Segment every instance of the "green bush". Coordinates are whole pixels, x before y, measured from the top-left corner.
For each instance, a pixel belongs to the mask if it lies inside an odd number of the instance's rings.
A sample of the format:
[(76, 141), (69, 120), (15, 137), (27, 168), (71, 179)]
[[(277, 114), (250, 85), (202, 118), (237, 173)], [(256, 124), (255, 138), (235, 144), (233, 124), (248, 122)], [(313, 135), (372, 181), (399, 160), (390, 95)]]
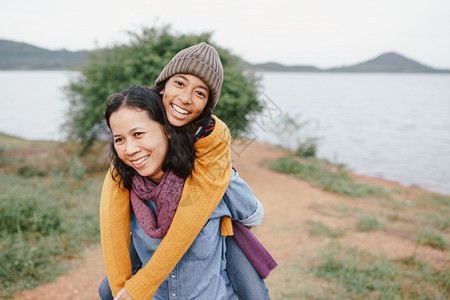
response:
[(1, 235), (2, 242), (1, 243), (2, 248), (0, 252), (0, 278), (3, 278), (0, 282), (0, 298), (5, 298), (12, 294), (17, 290), (33, 288), (40, 282), (50, 280), (56, 277), (60, 272), (62, 266), (57, 265), (58, 257), (62, 256), (65, 252), (62, 245), (64, 244), (64, 237), (53, 236), (49, 236), (37, 238), (34, 234), (23, 234)]
[(56, 175), (43, 177), (26, 177), (15, 175), (1, 174), (0, 179), (0, 241), (0, 299), (7, 299), (19, 290), (33, 288), (58, 276), (68, 265), (61, 262), (65, 259), (74, 257), (88, 245), (97, 242), (99, 238), (98, 197), (100, 193), (101, 183), (99, 179), (79, 181), (77, 185), (70, 184), (72, 181), (65, 176)]
[(312, 157), (316, 157), (317, 149), (317, 139), (315, 138), (309, 138), (311, 137), (307, 138), (299, 145), (298, 146), (295, 153), (296, 156), (304, 158)]
[(104, 104), (107, 97), (111, 94), (127, 88), (131, 85), (136, 84), (147, 86), (153, 86), (156, 78), (165, 66), (176, 53), (182, 49), (201, 42), (207, 42), (215, 46), (223, 64), (225, 76), (220, 99), (216, 107), (215, 113), (229, 126), (231, 132), (237, 134), (246, 130), (248, 123), (247, 114), (254, 111), (260, 111), (262, 107), (257, 98), (257, 89), (258, 79), (250, 73), (246, 72), (242, 61), (227, 50), (217, 46), (211, 40), (211, 34), (207, 33), (196, 35), (182, 35), (172, 34), (168, 27), (163, 28), (143, 28), (141, 33), (130, 33), (130, 40), (128, 44), (119, 45), (95, 51), (90, 54), (81, 70), (80, 76), (71, 82), (67, 88), (70, 105), (68, 121), (65, 125), (68, 136), (76, 140), (83, 142), (87, 149), (100, 134), (107, 132), (103, 120)]
[(31, 165), (25, 164), (24, 166), (19, 168), (17, 172), (18, 175), (25, 177), (44, 176), (48, 175), (47, 174), (47, 172), (30, 166)]
[(6, 163), (6, 159), (4, 155), (4, 148), (0, 147), (0, 167), (4, 165)]
[(305, 158), (316, 157), (318, 138), (309, 136), (306, 131), (310, 121), (301, 121), (300, 115), (291, 115), (285, 112), (280, 119), (273, 123), (270, 129), (278, 139), (277, 143), (281, 146), (295, 151), (295, 155), (299, 157)]
[(50, 204), (47, 199), (31, 194), (14, 193), (14, 194), (0, 197), (0, 227), (1, 231), (10, 234), (25, 232), (37, 232), (45, 236), (54, 233), (61, 233), (61, 217), (56, 206)]

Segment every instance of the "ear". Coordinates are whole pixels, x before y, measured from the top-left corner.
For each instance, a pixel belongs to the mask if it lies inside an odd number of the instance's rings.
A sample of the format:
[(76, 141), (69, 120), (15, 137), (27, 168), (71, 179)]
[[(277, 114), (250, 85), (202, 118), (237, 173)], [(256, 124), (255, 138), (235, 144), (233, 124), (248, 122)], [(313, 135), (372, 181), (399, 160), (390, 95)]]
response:
[(162, 89), (159, 93), (160, 95), (164, 95), (165, 89), (166, 88)]

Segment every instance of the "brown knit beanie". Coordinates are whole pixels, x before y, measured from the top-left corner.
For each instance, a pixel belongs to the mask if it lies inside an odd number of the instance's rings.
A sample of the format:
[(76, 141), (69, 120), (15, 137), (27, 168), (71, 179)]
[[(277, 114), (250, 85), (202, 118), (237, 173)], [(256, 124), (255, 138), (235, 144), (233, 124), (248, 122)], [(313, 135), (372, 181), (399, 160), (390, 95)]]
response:
[(176, 74), (189, 74), (197, 76), (207, 84), (212, 94), (213, 109), (216, 105), (220, 94), (223, 81), (223, 67), (216, 49), (210, 45), (204, 42), (187, 48), (186, 48), (178, 52), (164, 68), (158, 77), (155, 82), (156, 85), (168, 79)]

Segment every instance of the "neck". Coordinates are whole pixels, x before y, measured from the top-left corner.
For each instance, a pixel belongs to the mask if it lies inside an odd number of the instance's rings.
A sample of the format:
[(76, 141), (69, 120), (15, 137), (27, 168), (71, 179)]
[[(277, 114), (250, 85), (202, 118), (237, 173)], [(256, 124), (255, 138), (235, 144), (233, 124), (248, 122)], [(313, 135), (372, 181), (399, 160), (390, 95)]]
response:
[(186, 131), (192, 136), (195, 136), (196, 132), (197, 132), (199, 127), (198, 125), (195, 125), (191, 123), (189, 124), (188, 124), (184, 126)]
[(159, 185), (162, 180), (163, 176), (164, 176), (164, 172), (161, 172), (163, 173), (156, 175), (158, 176), (147, 176), (147, 178), (151, 180), (151, 181), (157, 185)]

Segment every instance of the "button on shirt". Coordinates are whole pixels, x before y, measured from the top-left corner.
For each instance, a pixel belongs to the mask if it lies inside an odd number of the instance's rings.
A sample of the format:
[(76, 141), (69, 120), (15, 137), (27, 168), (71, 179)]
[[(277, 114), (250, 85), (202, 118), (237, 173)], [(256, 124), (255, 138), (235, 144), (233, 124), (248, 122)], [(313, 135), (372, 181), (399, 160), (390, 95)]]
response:
[[(156, 292), (152, 299), (190, 299), (203, 300), (220, 299), (237, 299), (230, 282), (226, 269), (226, 259), (225, 255), (226, 249), (225, 237), (221, 236), (220, 229), (220, 221), (222, 216), (229, 216), (234, 220), (238, 220), (247, 226), (256, 226), (260, 224), (264, 216), (264, 212), (261, 204), (247, 184), (239, 176), (237, 172), (233, 170), (229, 185), (224, 196), (206, 224), (185, 254)], [(162, 239), (154, 239), (147, 236), (140, 226), (133, 212), (131, 218), (131, 227), (134, 245), (143, 265), (147, 264)], [(153, 202), (146, 201), (148, 206), (155, 211), (155, 206)]]

